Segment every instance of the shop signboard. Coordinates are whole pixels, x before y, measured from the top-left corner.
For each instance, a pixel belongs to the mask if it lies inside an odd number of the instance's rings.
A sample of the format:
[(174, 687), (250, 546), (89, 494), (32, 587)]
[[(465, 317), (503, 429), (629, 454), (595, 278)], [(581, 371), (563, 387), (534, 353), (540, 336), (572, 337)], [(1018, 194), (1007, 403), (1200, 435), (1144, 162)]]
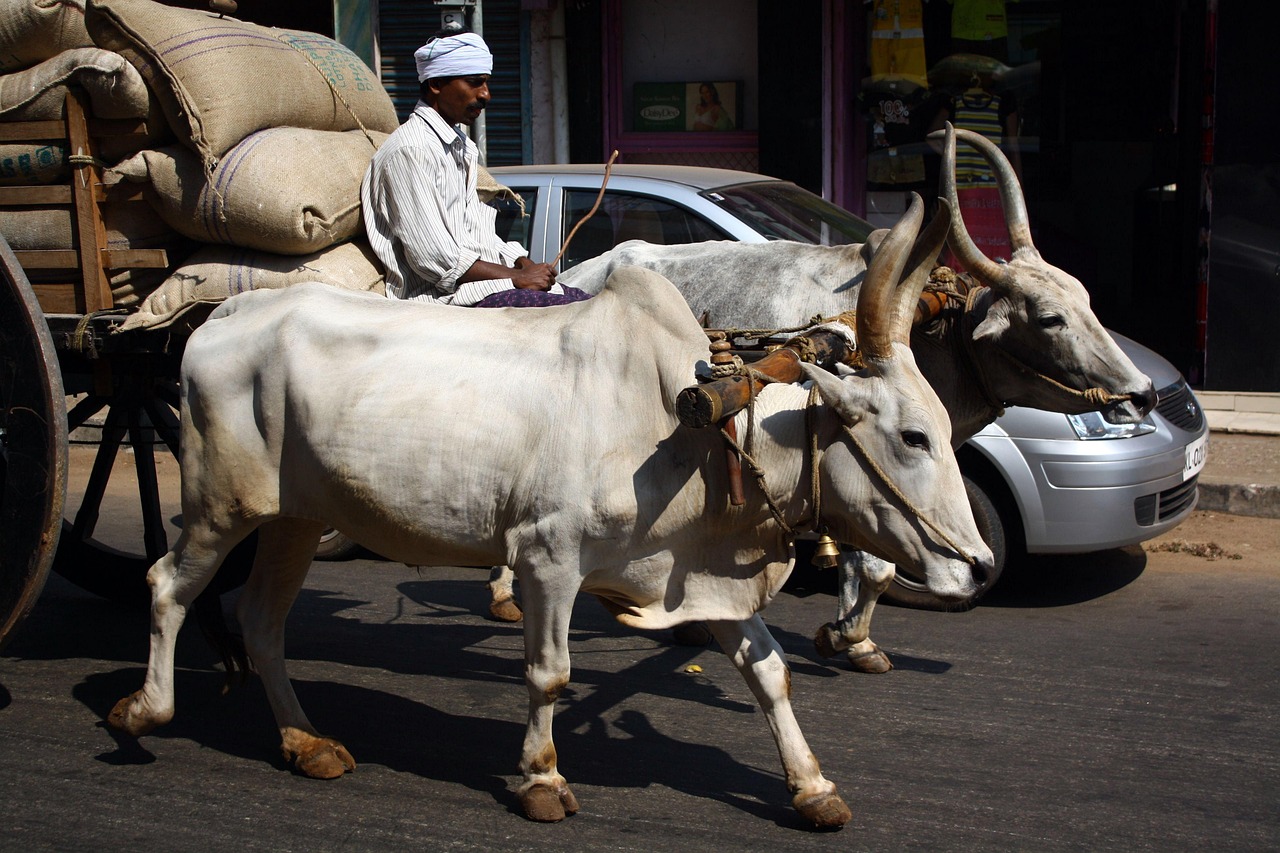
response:
[(719, 131), (737, 129), (736, 107), (739, 84), (735, 81), (703, 81), (699, 82), (644, 82), (634, 84), (634, 130), (644, 132)]

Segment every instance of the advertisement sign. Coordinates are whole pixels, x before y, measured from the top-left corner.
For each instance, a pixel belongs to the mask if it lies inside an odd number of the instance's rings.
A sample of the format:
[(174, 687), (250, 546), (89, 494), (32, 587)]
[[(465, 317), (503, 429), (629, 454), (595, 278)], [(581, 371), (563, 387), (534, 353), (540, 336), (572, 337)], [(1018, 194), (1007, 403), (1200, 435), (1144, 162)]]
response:
[(733, 81), (635, 83), (634, 88), (634, 130), (648, 132), (717, 131), (733, 130), (737, 128), (738, 83)]

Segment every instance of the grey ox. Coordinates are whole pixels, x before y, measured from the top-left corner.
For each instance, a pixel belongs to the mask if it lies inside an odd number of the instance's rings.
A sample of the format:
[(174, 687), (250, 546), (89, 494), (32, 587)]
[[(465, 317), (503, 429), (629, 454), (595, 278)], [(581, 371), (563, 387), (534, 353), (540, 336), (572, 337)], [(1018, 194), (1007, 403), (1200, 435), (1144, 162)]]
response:
[[(312, 728), (289, 683), (283, 654), (285, 618), (306, 576), (320, 531), (328, 525), (410, 566), (510, 564), (523, 589), (528, 725), (519, 765), (521, 807), (534, 820), (559, 820), (579, 807), (557, 765), (551, 725), (555, 701), (570, 680), (569, 625), (575, 595), (591, 592), (625, 625), (655, 629), (703, 619), (752, 689), (774, 734), (795, 808), (816, 826), (841, 826), (851, 815), (806, 743), (791, 708), (785, 655), (758, 615), (782, 586), (794, 562), (793, 528), (825, 524), (836, 536), (923, 571), (936, 595), (959, 600), (969, 596), (992, 560), (965, 500), (946, 413), (916, 366), (908, 341), (912, 309), (928, 273), (927, 264), (907, 269), (923, 214), (918, 198), (910, 214), (885, 240), (860, 295), (856, 334), (864, 367), (833, 372), (806, 365), (816, 396), (795, 385), (771, 385), (739, 419), (740, 435), (755, 434), (752, 453), (766, 473), (776, 515), (758, 489), (738, 508), (727, 503), (724, 443), (715, 431), (683, 428), (675, 415), (675, 399), (707, 359), (707, 338), (679, 292), (657, 273), (637, 268), (618, 270), (593, 300), (554, 308), (477, 310), (379, 299), (312, 284), (233, 296), (190, 337), (182, 367), (182, 533), (147, 575), (153, 594), (150, 662), (142, 689), (119, 701), (108, 717), (113, 728), (139, 737), (174, 716), (174, 643), (185, 613), (232, 546), (257, 528), (258, 556), (237, 607), (247, 650), (265, 686), (286, 758), (303, 775), (332, 779), (355, 767), (346, 748)], [(918, 240), (934, 253), (945, 237), (945, 215)], [(821, 490), (821, 518), (811, 518), (814, 477)]]
[[(992, 166), (1000, 191), (1013, 254), (1006, 264), (985, 257), (972, 241), (959, 214), (951, 218), (950, 247), (979, 285), (957, 311), (912, 334), (912, 348), (921, 371), (941, 399), (951, 419), (955, 448), (996, 418), (1005, 406), (1016, 405), (1069, 413), (1103, 409), (1116, 422), (1140, 421), (1156, 403), (1153, 384), (1121, 351), (1090, 309), (1088, 292), (1076, 278), (1043, 260), (1033, 243), (1025, 203), (1016, 174), (998, 147), (981, 135), (946, 125), (939, 194), (959, 211), (954, 174), (957, 137), (976, 147)], [(721, 241), (669, 246), (630, 241), (563, 274), (561, 280), (590, 292), (598, 291), (613, 269), (633, 264), (657, 271), (677, 286), (696, 315), (707, 315), (713, 328), (789, 328), (816, 316), (829, 317), (854, 309), (869, 261), (886, 231), (877, 231), (866, 245), (822, 246), (786, 241), (755, 244)], [(894, 567), (864, 553), (846, 552), (840, 567), (841, 581), (836, 621), (820, 627), (815, 641), (820, 652), (829, 656), (845, 649), (855, 670), (884, 673), (892, 666), (869, 636), (873, 605), (893, 580)], [(496, 604), (510, 597), (510, 576), (495, 572), (492, 584)]]

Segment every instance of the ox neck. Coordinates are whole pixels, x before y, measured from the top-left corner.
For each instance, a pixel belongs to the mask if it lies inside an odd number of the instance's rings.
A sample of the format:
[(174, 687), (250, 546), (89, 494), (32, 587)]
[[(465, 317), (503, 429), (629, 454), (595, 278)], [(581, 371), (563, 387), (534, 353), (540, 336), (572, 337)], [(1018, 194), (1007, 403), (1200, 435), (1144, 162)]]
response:
[[(808, 393), (802, 412), (793, 411), (790, 416), (800, 419), (804, 451), (798, 468), (779, 464), (782, 455), (770, 453), (770, 446), (778, 443), (769, 431), (758, 426), (767, 417), (786, 412), (781, 406), (776, 410), (767, 404), (761, 411), (758, 406), (759, 395), (753, 395), (746, 408), (736, 415), (741, 443), (735, 443), (723, 429), (721, 435), (738, 453), (745, 473), (749, 473), (773, 518), (788, 537), (820, 528), (819, 444), (816, 437), (818, 400), (816, 388), (812, 388)], [(791, 524), (786, 519), (787, 510), (799, 504), (799, 519)], [(807, 508), (800, 492), (806, 485), (806, 474), (809, 502)], [(777, 384), (776, 391), (795, 390)], [(758, 437), (762, 432), (766, 436), (763, 443), (758, 443)], [(774, 494), (790, 496), (776, 501)]]
[(990, 306), (989, 289), (979, 284), (961, 290), (942, 291), (947, 303), (929, 321), (915, 328), (912, 338), (912, 348), (922, 369), (942, 401), (952, 421), (953, 444), (959, 444), (997, 418), (1004, 410), (1004, 402), (996, 393), (984, 371), (983, 344), (973, 342), (973, 330), (981, 322)]

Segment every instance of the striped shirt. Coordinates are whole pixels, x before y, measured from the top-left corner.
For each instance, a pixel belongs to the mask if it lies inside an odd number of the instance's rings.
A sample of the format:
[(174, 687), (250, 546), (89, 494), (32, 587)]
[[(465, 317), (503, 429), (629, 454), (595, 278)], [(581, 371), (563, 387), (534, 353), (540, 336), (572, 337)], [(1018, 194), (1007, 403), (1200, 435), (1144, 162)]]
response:
[(388, 297), (471, 305), (490, 295), (514, 287), (511, 278), (459, 283), (458, 279), (478, 260), (512, 266), (517, 258), (528, 253), (519, 243), (502, 241), (495, 232), (496, 210), (480, 202), (476, 192), (478, 152), (476, 145), (424, 102), (419, 101), (409, 119), (388, 137), (372, 158), (361, 186), (363, 220), (371, 248), (385, 266)]

